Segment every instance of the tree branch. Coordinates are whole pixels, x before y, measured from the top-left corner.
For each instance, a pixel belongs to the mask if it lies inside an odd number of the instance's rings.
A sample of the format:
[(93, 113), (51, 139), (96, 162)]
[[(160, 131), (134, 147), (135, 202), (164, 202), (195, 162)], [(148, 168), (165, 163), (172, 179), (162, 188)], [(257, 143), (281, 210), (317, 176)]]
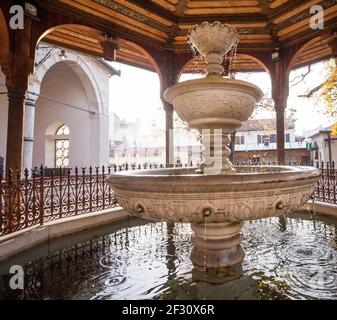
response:
[(310, 90), (310, 91), (304, 94), (298, 95), (298, 97), (305, 98), (309, 98), (323, 87), (326, 83), (326, 81), (324, 82)]
[[(311, 65), (308, 65), (308, 69), (307, 72), (304, 73), (295, 77), (295, 78), (290, 81), (291, 86), (290, 87), (292, 88), (299, 84), (300, 83), (310, 74), (311, 70)], [(300, 79), (297, 81), (295, 80)]]

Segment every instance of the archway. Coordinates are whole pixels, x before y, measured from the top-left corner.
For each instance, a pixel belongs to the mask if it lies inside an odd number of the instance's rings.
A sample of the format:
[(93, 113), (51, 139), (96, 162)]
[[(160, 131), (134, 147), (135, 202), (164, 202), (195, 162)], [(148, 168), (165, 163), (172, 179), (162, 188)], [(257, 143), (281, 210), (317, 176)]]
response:
[[(35, 123), (26, 124), (26, 128), (33, 128), (32, 132), (25, 131), (25, 136), (32, 135), (35, 139), (33, 155), (33, 166), (38, 166), (42, 163), (50, 167), (55, 164), (47, 154), (46, 146), (44, 142), (46, 129), (57, 120), (61, 124), (67, 124), (71, 132), (70, 140), (72, 148), (69, 159), (69, 166), (98, 166), (108, 163), (108, 103), (106, 93), (108, 89), (108, 76), (104, 80), (101, 74), (99, 79), (92, 73), (93, 64), (98, 63), (90, 58), (79, 56), (73, 52), (66, 50), (66, 56), (61, 56), (58, 49), (43, 63), (36, 68), (35, 76), (30, 79), (28, 98), (33, 107), (27, 110), (35, 113)], [(25, 112), (27, 122), (34, 120), (34, 116), (29, 118), (29, 112)], [(25, 147), (25, 156), (28, 158), (32, 156)]]
[[(65, 25), (60, 25), (49, 30), (42, 35), (40, 39), (42, 41), (47, 41), (56, 45), (60, 45), (64, 44), (64, 46), (91, 54), (96, 59), (102, 56), (102, 48), (99, 43), (105, 39), (105, 34), (98, 30), (81, 25), (73, 24), (67, 24)], [(125, 40), (121, 38), (118, 38), (114, 40), (120, 48), (117, 50), (116, 61), (125, 64), (139, 67), (156, 72), (159, 76), (158, 83), (160, 83), (161, 76), (157, 61), (153, 57), (148, 51), (136, 43)], [(57, 51), (40, 66), (42, 67), (37, 67), (36, 78), (32, 80), (32, 87), (37, 88), (30, 91), (38, 91), (44, 74), (52, 67), (54, 57), (58, 58), (58, 54), (60, 50)], [(75, 64), (80, 66), (89, 75), (89, 79), (96, 78), (91, 74), (91, 70), (86, 70), (81, 61), (75, 57), (71, 59)], [(95, 84), (95, 82), (91, 80), (94, 84), (95, 93), (98, 98), (98, 107), (100, 114), (102, 111), (100, 100), (100, 91)], [(79, 72), (76, 69), (75, 71), (81, 79), (83, 78)], [(66, 48), (67, 60), (68, 61), (70, 57), (67, 50)], [(109, 114), (108, 110), (103, 110), (103, 113), (107, 115)], [(101, 130), (97, 130), (96, 134), (101, 134)], [(68, 37), (72, 37), (73, 40), (70, 42)], [(84, 38), (87, 44), (88, 45), (84, 46)], [(158, 97), (159, 99), (160, 90), (158, 90)], [(94, 96), (94, 94), (89, 94), (89, 96)], [(107, 148), (110, 146), (106, 143)], [(90, 103), (91, 107), (94, 103)]]
[[(106, 39), (106, 34), (101, 31), (84, 25), (76, 24), (64, 24), (53, 27), (42, 34), (39, 41), (46, 41), (60, 45), (62, 45), (80, 52), (93, 54), (91, 55), (101, 57), (103, 52), (100, 42)], [(116, 61), (134, 66), (136, 65), (157, 72), (161, 79), (160, 69), (156, 60), (151, 53), (140, 45), (134, 42), (132, 42), (121, 37), (117, 37), (114, 41), (119, 47), (116, 54)]]
[(321, 36), (313, 38), (300, 47), (293, 56), (289, 63), (288, 68), (288, 74), (293, 69), (301, 67), (310, 63), (313, 63), (321, 61), (330, 57), (332, 57), (332, 50), (328, 43), (328, 41), (334, 36), (331, 34), (326, 34)]

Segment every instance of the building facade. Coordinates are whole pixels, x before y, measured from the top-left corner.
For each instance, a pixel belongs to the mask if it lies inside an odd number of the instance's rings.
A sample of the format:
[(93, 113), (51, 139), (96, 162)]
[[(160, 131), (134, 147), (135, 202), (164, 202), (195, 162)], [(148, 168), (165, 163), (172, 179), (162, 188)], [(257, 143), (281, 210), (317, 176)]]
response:
[(337, 137), (331, 135), (332, 130), (331, 127), (328, 127), (323, 129), (318, 129), (309, 136), (308, 143), (308, 148), (310, 151), (310, 157), (311, 161), (317, 162), (327, 162), (332, 163), (333, 161), (337, 164)]
[[(75, 167), (98, 166), (108, 164), (109, 152), (108, 142), (109, 138), (109, 79), (112, 75), (117, 73), (110, 65), (103, 60), (59, 48), (45, 43), (39, 43), (35, 60), (35, 69), (29, 80), (29, 86), (26, 98), (24, 128), (24, 146), (22, 168), (31, 169), (42, 165), (49, 168), (66, 167)], [(0, 99), (0, 156), (5, 164), (7, 133), (8, 104), (6, 94), (1, 94)], [(0, 72), (1, 91), (6, 91), (4, 74)]]
[[(277, 164), (277, 144), (275, 123), (275, 119), (261, 119), (257, 120), (249, 120), (236, 132), (235, 141), (234, 163), (239, 164)], [(310, 161), (310, 155), (303, 137), (296, 136), (295, 131), (295, 124), (293, 119), (287, 119), (285, 127), (285, 154), (286, 164), (290, 164), (294, 165), (301, 164), (308, 164)]]

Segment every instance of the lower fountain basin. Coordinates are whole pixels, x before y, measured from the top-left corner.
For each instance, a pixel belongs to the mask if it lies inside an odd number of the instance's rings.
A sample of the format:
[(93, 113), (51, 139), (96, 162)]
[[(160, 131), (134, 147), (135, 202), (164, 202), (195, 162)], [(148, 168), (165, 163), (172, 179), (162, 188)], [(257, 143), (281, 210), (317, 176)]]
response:
[(320, 175), (320, 171), (312, 167), (262, 166), (236, 167), (237, 173), (222, 175), (212, 175), (196, 174), (194, 168), (187, 168), (131, 171), (111, 174), (106, 180), (114, 191), (119, 204), (125, 209), (136, 216), (159, 221), (187, 222), (195, 224), (237, 222), (258, 219), (286, 214), (300, 207), (309, 200), (314, 191), (314, 187)]

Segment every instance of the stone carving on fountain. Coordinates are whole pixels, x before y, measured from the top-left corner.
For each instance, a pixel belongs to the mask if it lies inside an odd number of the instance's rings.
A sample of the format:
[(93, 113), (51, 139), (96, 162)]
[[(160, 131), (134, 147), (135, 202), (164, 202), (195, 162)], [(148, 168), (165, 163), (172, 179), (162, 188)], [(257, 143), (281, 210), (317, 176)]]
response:
[(111, 174), (107, 180), (114, 191), (121, 206), (134, 215), (144, 218), (161, 221), (185, 222), (190, 223), (194, 233), (192, 238), (194, 247), (190, 257), (197, 270), (213, 270), (217, 273), (225, 267), (237, 270), (245, 255), (240, 244), (242, 238), (240, 232), (243, 221), (287, 214), (306, 203), (312, 194), (320, 173), (316, 168), (308, 167), (265, 166), (234, 167), (228, 159), (230, 152), (228, 147), (231, 132), (242, 125), (252, 114), (256, 103), (262, 96), (262, 90), (248, 82), (221, 77), (223, 56), (233, 49), (238, 43), (238, 32), (233, 28), (219, 22), (209, 23), (205, 22), (190, 29), (189, 38), (191, 45), (205, 57), (207, 75), (204, 79), (190, 80), (174, 85), (166, 90), (164, 97), (174, 108), (180, 118), (187, 122), (188, 126), (200, 131), (204, 148), (204, 161), (198, 170), (191, 168), (130, 171)]
[[(228, 159), (230, 152), (228, 146), (230, 142), (230, 132), (242, 126), (243, 122), (248, 120), (254, 110), (255, 104), (262, 96), (262, 91), (254, 85), (246, 82), (222, 77), (223, 69), (222, 63), (225, 55), (238, 45), (238, 32), (230, 26), (217, 22), (211, 23), (206, 22), (192, 28), (188, 36), (191, 46), (205, 58), (206, 64), (205, 70), (207, 75), (204, 79), (192, 80), (175, 85), (165, 91), (165, 99), (173, 105), (177, 114), (182, 120), (187, 122), (189, 127), (199, 130), (203, 137), (202, 142), (205, 150), (211, 150), (205, 154), (204, 161), (200, 169), (200, 173), (214, 174), (225, 173), (236, 171)], [(222, 153), (214, 154), (217, 147), (222, 148)], [(221, 134), (214, 131), (221, 129)]]

